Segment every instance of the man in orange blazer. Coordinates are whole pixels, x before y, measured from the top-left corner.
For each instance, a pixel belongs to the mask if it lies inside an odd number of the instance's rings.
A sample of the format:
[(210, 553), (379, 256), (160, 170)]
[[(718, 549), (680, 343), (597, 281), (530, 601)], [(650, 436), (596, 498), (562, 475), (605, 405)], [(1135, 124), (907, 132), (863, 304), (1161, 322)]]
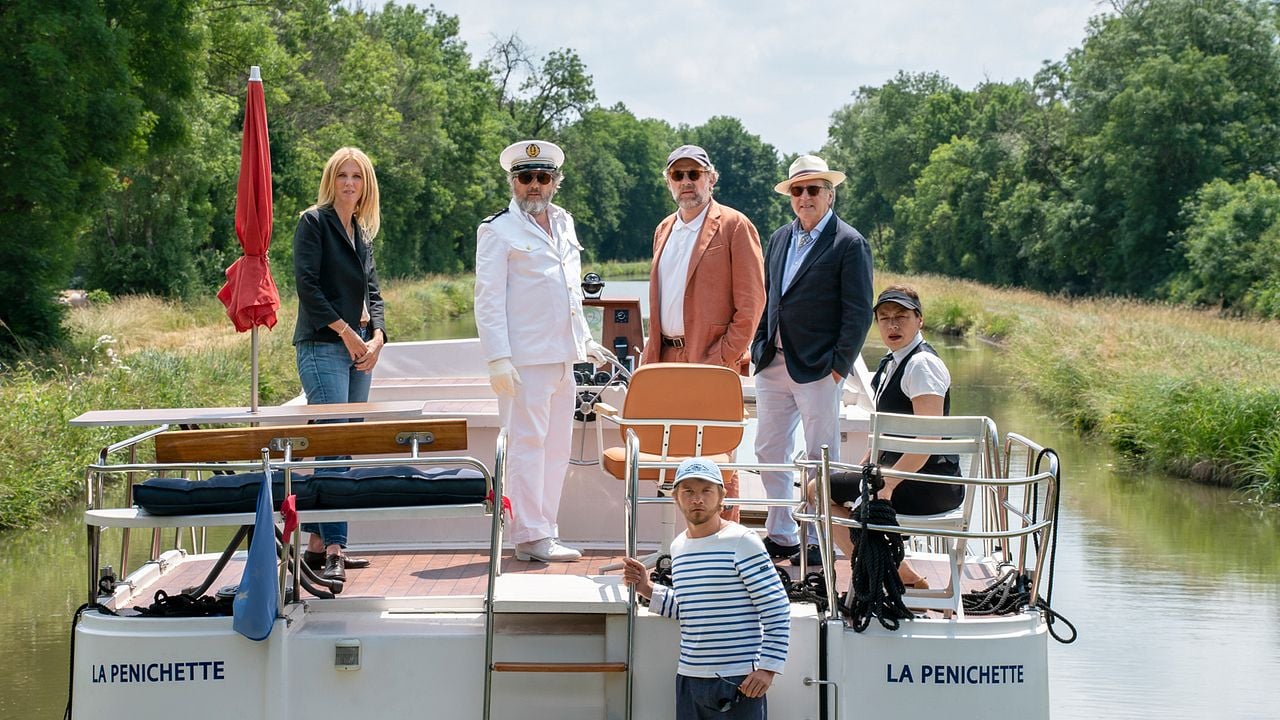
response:
[[(712, 191), (718, 175), (704, 148), (686, 144), (669, 153), (666, 169), (667, 184), (679, 209), (662, 221), (655, 231), (649, 289), (650, 331), (641, 362), (686, 362), (722, 365), (746, 374), (749, 367), (750, 345), (765, 305), (764, 266), (758, 231), (745, 215), (712, 199)], [(727, 497), (738, 497), (736, 473), (726, 484)], [(739, 514), (736, 506), (724, 512), (726, 518), (736, 521)]]

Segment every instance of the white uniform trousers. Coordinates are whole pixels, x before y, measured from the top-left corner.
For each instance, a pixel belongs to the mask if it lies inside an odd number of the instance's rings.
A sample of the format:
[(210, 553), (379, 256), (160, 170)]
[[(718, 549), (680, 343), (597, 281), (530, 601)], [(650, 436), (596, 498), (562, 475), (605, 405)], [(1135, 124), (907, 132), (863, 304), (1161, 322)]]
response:
[[(789, 375), (785, 366), (785, 359), (780, 351), (774, 361), (755, 376), (757, 415), (757, 432), (755, 440), (755, 451), (758, 461), (764, 463), (788, 463), (794, 456), (794, 437), (798, 424), (802, 424), (807, 458), (815, 460), (821, 459), (821, 445), (828, 444), (830, 460), (839, 460), (840, 437), (839, 416), (841, 385), (829, 376), (810, 383), (796, 383)], [(798, 544), (798, 527), (789, 507), (769, 507), (766, 525), (767, 535), (780, 545)], [(795, 486), (796, 473), (784, 471), (761, 472), (761, 479), (767, 496), (771, 499), (797, 499), (804, 496)]]
[(521, 381), (513, 397), (499, 397), (500, 421), (507, 431), (507, 463), (504, 493), (511, 503), (513, 519), (508, 536), (513, 543), (531, 542), (558, 535), (557, 516), (570, 454), (575, 392), (571, 363), (516, 365)]

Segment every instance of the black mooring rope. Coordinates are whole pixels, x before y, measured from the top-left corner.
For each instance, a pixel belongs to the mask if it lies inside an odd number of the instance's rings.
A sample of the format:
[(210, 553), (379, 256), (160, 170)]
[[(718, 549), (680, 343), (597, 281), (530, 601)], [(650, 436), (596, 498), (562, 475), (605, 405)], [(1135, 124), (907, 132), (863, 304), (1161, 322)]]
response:
[(863, 632), (869, 625), (871, 617), (876, 617), (882, 626), (891, 631), (898, 630), (900, 620), (912, 618), (913, 614), (902, 602), (903, 585), (899, 577), (898, 569), (905, 556), (902, 534), (868, 530), (868, 524), (898, 526), (895, 510), (888, 500), (871, 498), (871, 494), (884, 487), (878, 466), (869, 462), (864, 466), (861, 484), (861, 502), (856, 512), (860, 525), (852, 529), (855, 551), (852, 561), (852, 581), (842, 609), (850, 616), (850, 622), (855, 632)]
[[(965, 613), (977, 616), (1005, 615), (1015, 613), (1032, 606), (1030, 599), (1031, 578), (1026, 574), (1010, 568), (984, 589), (962, 595), (962, 600)], [(1045, 593), (1038, 597), (1034, 607), (1044, 613), (1050, 635), (1060, 643), (1069, 644), (1078, 639), (1078, 631), (1068, 619), (1051, 607), (1057, 542), (1058, 537), (1056, 523), (1061, 495), (1061, 490), (1055, 495), (1053, 513), (1056, 522), (1050, 534), (1050, 547), (1048, 555), (1048, 578)], [(1035, 459), (1033, 474), (1038, 474), (1043, 460), (1048, 453), (1058, 454), (1052, 448), (1043, 448)], [(1037, 522), (1038, 498), (1038, 485), (1033, 488), (1031, 523)], [(1054, 624), (1060, 620), (1070, 629), (1070, 635), (1067, 639), (1058, 634)], [(1038, 554), (1039, 540), (1037, 536), (1032, 540)]]

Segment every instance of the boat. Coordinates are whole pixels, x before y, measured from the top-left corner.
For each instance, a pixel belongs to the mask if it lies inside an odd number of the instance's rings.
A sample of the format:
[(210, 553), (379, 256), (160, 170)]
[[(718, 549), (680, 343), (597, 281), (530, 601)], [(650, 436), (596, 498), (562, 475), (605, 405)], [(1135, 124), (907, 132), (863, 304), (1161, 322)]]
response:
[[(676, 460), (641, 453), (642, 427), (687, 427), (689, 417), (628, 417), (644, 367), (632, 373), (626, 350), (637, 345), (639, 303), (622, 299), (587, 301), (602, 313), (600, 334), (624, 358), (617, 369), (582, 367), (571, 464), (560, 510), (560, 538), (585, 552), (576, 564), (517, 562), (503, 541), (502, 487), (520, 468), (508, 456), (478, 339), (388, 343), (377, 366), (370, 402), (422, 403), (412, 417), (346, 425), (262, 425), (219, 430), (154, 427), (102, 450), (87, 470), (88, 599), (74, 622), (70, 717), (86, 719), (115, 711), (138, 717), (274, 719), (306, 717), (575, 718), (671, 718), (679, 628), (638, 603), (615, 568), (623, 554), (657, 556), (681, 524), (651, 473), (665, 481)], [(836, 555), (830, 537), (852, 523), (792, 500), (796, 517), (820, 530), (823, 582), (806, 584), (809, 568), (779, 563), (795, 580), (789, 658), (767, 695), (772, 718), (845, 720), (884, 715), (909, 718), (1049, 717), (1048, 643), (1054, 619), (1043, 600), (1051, 575), (1059, 473), (1057, 455), (1015, 432), (998, 436), (993, 421), (979, 417), (971, 437), (943, 439), (971, 457), (962, 517), (899, 518), (912, 562), (939, 590), (905, 592), (910, 618), (856, 626), (840, 608), (852, 574), (848, 559)], [(335, 588), (318, 583), (298, 560), (296, 535), (280, 545), (280, 607), (267, 638), (256, 642), (236, 632), (227, 614), (156, 615), (148, 608), (228, 601), (247, 561), (241, 541), (256, 519), (250, 510), (156, 514), (132, 503), (143, 477), (184, 473), (195, 482), (226, 471), (280, 473), (291, 487), (337, 466), (357, 469), (413, 466), (425, 471), (466, 470), (472, 494), (440, 504), (299, 509), (300, 520), (349, 519), (354, 553), (374, 559)], [(852, 459), (903, 430), (871, 410), (868, 373), (862, 361), (845, 383), (840, 462), (799, 458), (785, 467), (826, 479), (835, 469), (862, 470)], [(744, 524), (757, 527), (766, 505), (751, 447), (753, 390), (748, 377), (739, 382), (746, 420), (706, 422), (706, 437), (725, 429), (746, 437), (736, 456)], [(1019, 585), (1000, 615), (972, 608), (983, 589)], [(129, 534), (150, 533), (150, 558), (138, 568), (127, 568)], [(120, 563), (102, 555), (102, 532), (125, 533)], [(107, 478), (125, 478), (131, 490), (115, 508), (105, 500)], [(224, 549), (211, 542), (217, 528), (239, 528)], [(318, 454), (351, 454), (350, 460), (316, 460)], [(956, 423), (927, 432), (960, 432)]]

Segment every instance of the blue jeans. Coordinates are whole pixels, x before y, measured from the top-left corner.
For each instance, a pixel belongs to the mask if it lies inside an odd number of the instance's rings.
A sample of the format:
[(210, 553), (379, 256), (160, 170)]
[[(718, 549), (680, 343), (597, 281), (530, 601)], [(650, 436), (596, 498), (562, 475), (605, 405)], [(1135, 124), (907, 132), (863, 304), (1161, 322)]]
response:
[[(326, 404), (356, 402), (367, 402), (373, 374), (357, 370), (344, 344), (340, 342), (299, 341), (295, 346), (298, 372), (308, 404)], [(328, 522), (324, 523), (306, 523), (301, 526), (302, 531), (319, 534), (325, 546), (336, 544), (345, 548), (347, 541), (347, 522)], [(347, 422), (344, 420), (328, 420), (319, 422)], [(364, 333), (366, 341), (370, 331)], [(339, 458), (318, 458), (323, 459), (343, 459)]]
[(745, 675), (708, 678), (690, 677), (676, 674), (676, 720), (711, 720), (725, 718), (736, 720), (767, 720), (767, 696), (756, 698), (748, 698), (737, 692), (737, 686), (745, 679)]

